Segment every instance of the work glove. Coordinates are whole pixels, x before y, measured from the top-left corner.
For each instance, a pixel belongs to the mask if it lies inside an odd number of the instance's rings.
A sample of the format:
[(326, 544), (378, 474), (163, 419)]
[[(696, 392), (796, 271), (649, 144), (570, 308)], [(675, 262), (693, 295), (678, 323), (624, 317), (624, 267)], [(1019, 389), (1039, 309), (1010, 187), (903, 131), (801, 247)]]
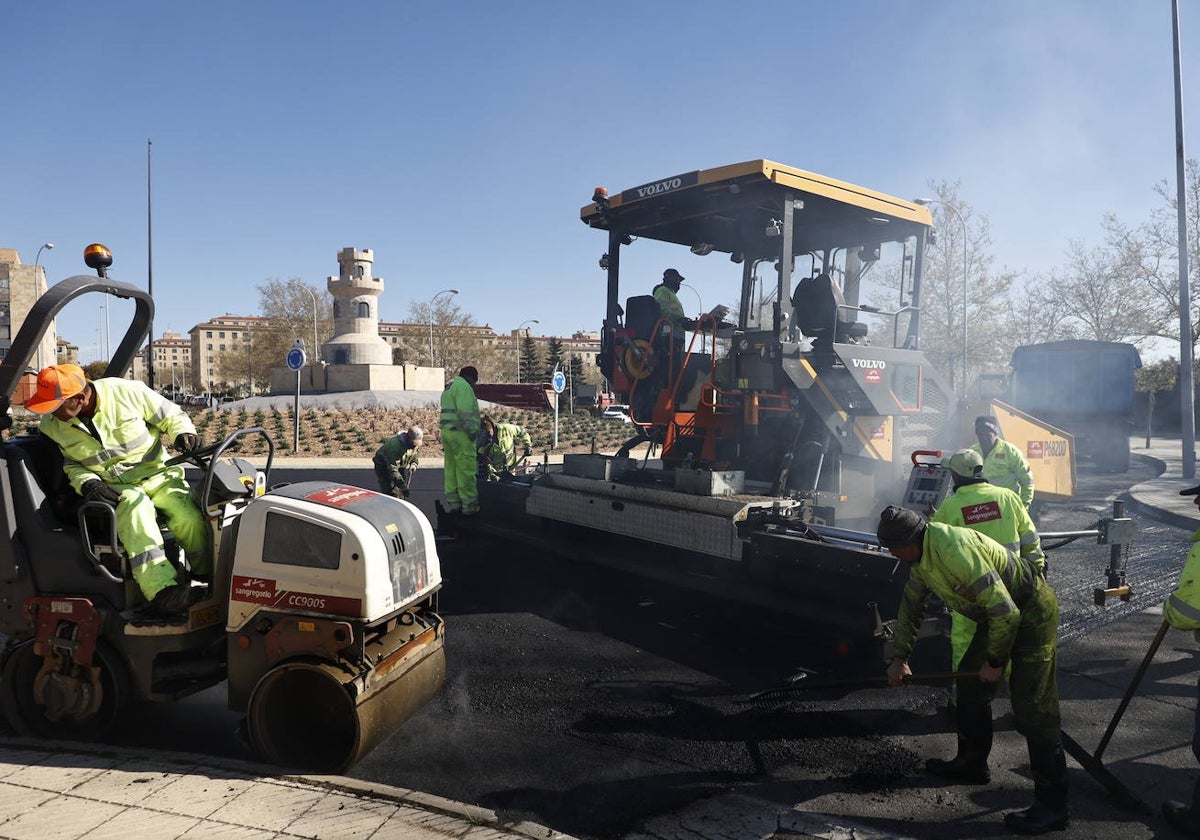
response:
[(199, 441), (197, 435), (193, 433), (180, 433), (175, 439), (173, 445), (175, 449), (184, 454), (192, 452), (198, 447)]
[(532, 446), (526, 445), (524, 448), (524, 457), (531, 457), (533, 454)]
[(118, 505), (121, 500), (121, 492), (107, 485), (101, 480), (90, 480), (81, 487), (81, 496), (88, 501), (94, 501), (105, 502), (114, 506)]

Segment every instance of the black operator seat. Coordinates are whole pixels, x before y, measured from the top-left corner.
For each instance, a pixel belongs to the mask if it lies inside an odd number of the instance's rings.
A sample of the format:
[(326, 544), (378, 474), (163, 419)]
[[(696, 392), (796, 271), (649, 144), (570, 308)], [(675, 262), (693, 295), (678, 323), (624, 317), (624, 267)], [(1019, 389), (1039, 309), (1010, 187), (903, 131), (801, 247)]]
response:
[(812, 277), (801, 279), (794, 290), (791, 301), (797, 325), (804, 335), (814, 339), (814, 348), (819, 344), (827, 348), (832, 342), (845, 343), (864, 337), (868, 331), (866, 325), (852, 320), (846, 310), (842, 308), (846, 303), (840, 287), (826, 272)]
[(17, 537), (13, 542), (14, 550), (24, 550), (26, 557), (18, 559), (31, 573), (38, 594), (91, 597), (105, 601), (118, 610), (126, 609), (126, 584), (110, 581), (97, 572), (85, 555), (77, 525), (77, 512), (81, 499), (72, 489), (62, 468), (62, 455), (56, 443), (39, 433), (30, 436), (15, 438), (4, 445), (4, 454), (9, 473)]
[(626, 306), (625, 325), (627, 329), (633, 332), (635, 338), (651, 341), (654, 337), (653, 333), (655, 325), (661, 316), (660, 306), (656, 298), (651, 295), (642, 295), (628, 298)]

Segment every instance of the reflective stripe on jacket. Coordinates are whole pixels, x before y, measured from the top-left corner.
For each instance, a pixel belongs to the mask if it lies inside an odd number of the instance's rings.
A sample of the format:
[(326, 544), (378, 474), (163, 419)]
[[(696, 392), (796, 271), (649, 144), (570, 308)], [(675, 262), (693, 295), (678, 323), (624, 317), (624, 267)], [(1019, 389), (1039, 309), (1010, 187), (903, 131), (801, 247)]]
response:
[(909, 565), (909, 576), (900, 605), (894, 641), (894, 655), (903, 659), (910, 656), (930, 595), (937, 594), (948, 608), (978, 622), (988, 624), (987, 659), (998, 666), (1008, 661), (1020, 620), (1019, 602), (1023, 603), (1039, 584), (1032, 564), (1025, 562), (990, 538), (976, 531), (935, 522), (927, 524), (920, 560)]
[(136, 484), (162, 468), (164, 460), (163, 434), (170, 440), (183, 433), (196, 433), (192, 421), (178, 406), (139, 381), (116, 378), (102, 378), (91, 383), (96, 393), (95, 415), (90, 419), (99, 437), (95, 437), (79, 416), (63, 423), (52, 415), (45, 415), (40, 423), (40, 431), (58, 444), (64, 455), (64, 470), (77, 493), (87, 481), (99, 478), (108, 483)]
[(1189, 630), (1200, 630), (1200, 529), (1191, 535), (1192, 547), (1187, 557), (1177, 586), (1169, 595), (1163, 605), (1165, 619), (1176, 629)]
[[(1017, 494), (1027, 509), (1032, 504), (1035, 487), (1030, 466), (1020, 449), (1010, 442), (998, 438), (990, 452), (983, 456), (984, 463), (981, 475), (991, 484), (1011, 490)], [(970, 448), (982, 454), (981, 446), (977, 443)]]
[(461, 376), (456, 376), (449, 386), (442, 394), (440, 400), (441, 409), (440, 424), (443, 429), (464, 431), (473, 441), (480, 429), (480, 416), (478, 402), (471, 384)]
[(1006, 548), (1015, 552), (1036, 565), (1039, 571), (1045, 570), (1045, 556), (1040, 545), (1040, 537), (1020, 498), (1011, 491), (982, 481), (959, 486), (943, 503), (932, 517), (931, 521), (961, 527), (967, 527), (989, 536)]

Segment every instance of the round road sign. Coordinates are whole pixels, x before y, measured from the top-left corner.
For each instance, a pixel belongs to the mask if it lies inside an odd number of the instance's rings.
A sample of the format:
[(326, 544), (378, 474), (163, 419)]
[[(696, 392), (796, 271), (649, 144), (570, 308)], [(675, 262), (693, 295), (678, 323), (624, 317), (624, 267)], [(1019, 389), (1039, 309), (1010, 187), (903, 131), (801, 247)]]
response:
[(551, 384), (556, 393), (561, 393), (564, 391), (566, 384), (566, 378), (561, 369), (553, 373)]
[(305, 366), (307, 360), (305, 351), (300, 348), (293, 348), (287, 352), (286, 360), (287, 366), (294, 371), (298, 371)]

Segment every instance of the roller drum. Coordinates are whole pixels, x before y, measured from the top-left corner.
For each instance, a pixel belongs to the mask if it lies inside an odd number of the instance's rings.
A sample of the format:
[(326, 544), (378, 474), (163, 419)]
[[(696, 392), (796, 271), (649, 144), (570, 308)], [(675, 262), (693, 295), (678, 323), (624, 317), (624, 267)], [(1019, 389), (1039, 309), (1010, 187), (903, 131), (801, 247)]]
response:
[(250, 698), (247, 720), (249, 738), (256, 753), (265, 760), (282, 766), (337, 773), (345, 771), (397, 730), (439, 690), (445, 679), (444, 636), (440, 622), (384, 658), (363, 674), (342, 664), (307, 659), (284, 662), (267, 672), (258, 682)]

